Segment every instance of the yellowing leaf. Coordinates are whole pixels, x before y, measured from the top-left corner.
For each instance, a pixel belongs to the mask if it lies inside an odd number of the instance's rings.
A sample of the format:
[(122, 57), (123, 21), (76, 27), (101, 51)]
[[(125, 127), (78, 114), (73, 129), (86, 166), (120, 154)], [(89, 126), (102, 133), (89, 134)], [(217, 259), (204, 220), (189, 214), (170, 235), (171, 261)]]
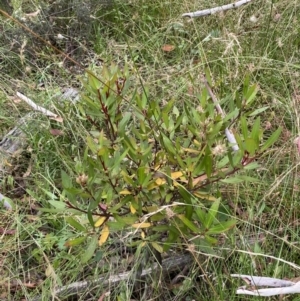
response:
[(105, 222), (106, 218), (107, 217), (102, 216), (104, 217), (101, 217), (96, 221), (94, 225), (95, 227), (99, 227)]
[(123, 190), (118, 193), (121, 195), (131, 195), (132, 193), (128, 190)]
[(99, 246), (102, 246), (107, 240), (109, 236), (109, 229), (107, 225), (104, 225), (103, 230), (102, 229), (101, 234), (99, 240)]
[(171, 177), (173, 180), (178, 178), (182, 176), (184, 174), (182, 172), (179, 171), (171, 173)]
[(155, 242), (150, 243), (152, 244), (153, 248), (157, 250), (159, 253), (163, 253), (163, 247)]
[(162, 185), (166, 183), (166, 180), (162, 178), (157, 178), (155, 181), (155, 182), (158, 186)]
[(132, 214), (135, 214), (136, 213), (136, 209), (131, 205), (133, 204), (130, 204), (130, 210)]
[(217, 199), (217, 198), (211, 195), (199, 192), (195, 191), (197, 192), (193, 192), (193, 196), (194, 195), (199, 198), (204, 199), (211, 201), (216, 201)]
[(142, 223), (137, 223), (132, 225), (133, 228), (148, 228), (152, 225), (150, 224), (152, 223), (146, 222)]
[(56, 276), (55, 271), (53, 267), (49, 262), (48, 265), (46, 269), (45, 274), (48, 278), (49, 277), (55, 278)]
[(159, 185), (158, 186), (155, 182), (151, 182), (147, 187), (148, 190), (151, 190), (158, 187)]
[(178, 187), (183, 186), (181, 184), (176, 181), (173, 181), (173, 185), (174, 187)]
[(143, 231), (141, 231), (141, 237), (144, 241), (145, 237), (145, 232)]
[(148, 207), (143, 207), (143, 210), (146, 210), (148, 212), (155, 212), (159, 210), (161, 208), (158, 206), (146, 206)]
[(200, 151), (193, 149), (187, 148), (183, 148), (183, 150), (189, 153), (199, 154), (200, 152)]

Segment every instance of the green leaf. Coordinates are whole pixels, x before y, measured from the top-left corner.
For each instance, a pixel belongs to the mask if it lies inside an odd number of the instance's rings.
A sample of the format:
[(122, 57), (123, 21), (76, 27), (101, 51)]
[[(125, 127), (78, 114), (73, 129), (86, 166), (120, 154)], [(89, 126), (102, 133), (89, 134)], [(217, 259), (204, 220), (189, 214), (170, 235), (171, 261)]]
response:
[(191, 230), (196, 233), (200, 232), (199, 231), (199, 228), (193, 223), (183, 215), (179, 215), (178, 218)]
[(63, 188), (67, 189), (72, 187), (72, 181), (68, 174), (63, 170), (61, 170), (61, 174), (62, 184)]
[(119, 124), (118, 126), (118, 130), (120, 134), (124, 133), (125, 130), (128, 123), (131, 118), (132, 114), (131, 112), (125, 112), (122, 119)]
[(246, 102), (246, 104), (247, 106), (251, 104), (255, 98), (256, 95), (258, 91), (258, 89), (257, 85), (254, 85), (250, 87), (247, 92), (245, 96)]
[(217, 239), (208, 235), (205, 235), (205, 240), (211, 245), (216, 245), (218, 241)]
[(198, 219), (202, 224), (205, 228), (207, 224), (207, 214), (202, 208), (198, 208), (195, 210), (196, 216), (197, 214)]
[(98, 152), (98, 148), (92, 136), (87, 136), (86, 140), (88, 148), (92, 151), (93, 154), (96, 154)]
[(66, 209), (66, 203), (61, 201), (49, 200), (48, 203), (57, 209)]
[(245, 117), (246, 116), (241, 116), (240, 122), (241, 124), (241, 130), (244, 138), (245, 140), (248, 136), (248, 126), (247, 121)]
[(270, 106), (267, 106), (257, 109), (250, 114), (248, 115), (252, 117), (253, 117), (259, 114), (260, 114), (270, 108), (268, 107)]
[(203, 253), (214, 255), (217, 255), (213, 248), (211, 246), (214, 244), (215, 240), (208, 236), (205, 236), (205, 238), (201, 238), (193, 240), (194, 245), (196, 245), (199, 250)]
[(251, 182), (256, 183), (260, 182), (260, 180), (256, 178), (244, 175), (241, 175), (237, 176), (237, 177), (246, 182)]
[(225, 232), (231, 229), (236, 225), (236, 221), (234, 220), (228, 220), (230, 221), (223, 222), (210, 228), (209, 229), (206, 233), (206, 234), (211, 235), (216, 234), (220, 234)]
[(96, 75), (92, 74), (89, 70), (88, 76), (88, 80), (89, 86), (93, 88), (96, 91), (100, 88), (101, 84), (99, 80), (97, 79)]
[(218, 212), (218, 210), (220, 203), (220, 199), (219, 199), (213, 203), (210, 208), (207, 214), (206, 222), (205, 226), (208, 230), (210, 227), (213, 223)]
[(187, 204), (185, 208), (186, 209), (186, 213), (185, 214), (186, 218), (191, 219), (193, 213), (192, 200), (192, 196), (182, 185), (178, 186), (178, 190), (180, 194), (183, 198), (185, 203)]
[(205, 172), (206, 172), (208, 178), (210, 177), (212, 172), (213, 166), (213, 161), (211, 152), (208, 146), (206, 146), (206, 153), (204, 159)]
[(262, 152), (266, 150), (273, 144), (277, 141), (281, 133), (282, 129), (282, 127), (279, 127), (268, 139), (263, 145), (260, 151)]
[(142, 166), (138, 168), (137, 171), (137, 177), (139, 185), (142, 185), (147, 175), (146, 171), (146, 167), (144, 166)]
[(126, 225), (124, 222), (113, 221), (109, 221), (105, 223), (108, 225), (108, 226), (111, 232), (116, 231), (123, 230)]
[(125, 225), (132, 225), (137, 221), (138, 217), (136, 216), (123, 216), (121, 217), (116, 214), (114, 214), (114, 218), (120, 223), (123, 223)]
[(115, 168), (119, 166), (120, 166), (121, 163), (127, 155), (129, 150), (130, 149), (126, 149), (121, 155), (116, 158), (115, 158), (113, 167), (111, 168)]
[(80, 259), (82, 265), (88, 262), (92, 257), (93, 256), (98, 245), (98, 235), (94, 235), (90, 240), (88, 243), (87, 249), (86, 250), (83, 255), (82, 255)]
[(176, 151), (174, 147), (172, 142), (165, 134), (161, 133), (163, 140), (163, 144), (165, 147), (166, 151), (173, 155), (176, 155)]
[(257, 143), (258, 146), (260, 139), (260, 129), (261, 131), (260, 122), (260, 117), (258, 117), (255, 121), (253, 126), (251, 134), (251, 138), (255, 140), (254, 141)]
[(250, 155), (254, 155), (257, 149), (258, 149), (258, 145), (254, 139), (252, 138), (246, 138), (245, 143), (245, 148), (249, 153)]
[(85, 235), (84, 237), (80, 237), (70, 240), (66, 241), (64, 245), (67, 247), (71, 247), (76, 246), (81, 244), (85, 241), (87, 237)]
[(63, 208), (62, 209), (46, 208), (39, 208), (38, 210), (42, 212), (53, 213), (60, 213), (65, 211), (67, 209)]
[(94, 228), (94, 222), (92, 213), (90, 209), (89, 208), (87, 215), (90, 225)]
[(250, 164), (244, 166), (244, 169), (249, 170), (256, 169), (260, 168), (260, 165), (256, 162), (253, 162), (249, 163)]
[(80, 231), (85, 232), (88, 230), (85, 227), (73, 218), (71, 217), (67, 217), (66, 220), (66, 222), (77, 230)]
[(222, 179), (221, 182), (229, 184), (237, 184), (242, 182), (245, 181), (237, 177), (228, 177), (230, 178)]

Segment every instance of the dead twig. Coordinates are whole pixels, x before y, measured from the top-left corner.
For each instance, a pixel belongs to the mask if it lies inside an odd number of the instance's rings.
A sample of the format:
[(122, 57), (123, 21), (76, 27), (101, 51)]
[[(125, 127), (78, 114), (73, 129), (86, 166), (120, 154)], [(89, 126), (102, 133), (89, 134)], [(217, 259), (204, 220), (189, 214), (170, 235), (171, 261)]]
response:
[(182, 14), (182, 17), (189, 17), (191, 18), (200, 17), (217, 13), (218, 12), (225, 11), (231, 9), (236, 8), (247, 3), (251, 2), (253, 0), (241, 0), (234, 3), (229, 4), (221, 6), (203, 10), (187, 13)]

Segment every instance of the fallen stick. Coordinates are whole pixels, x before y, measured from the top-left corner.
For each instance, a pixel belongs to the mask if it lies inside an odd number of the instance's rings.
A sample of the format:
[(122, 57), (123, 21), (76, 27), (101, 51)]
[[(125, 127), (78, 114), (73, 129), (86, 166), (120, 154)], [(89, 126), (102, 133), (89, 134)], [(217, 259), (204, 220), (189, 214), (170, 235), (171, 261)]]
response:
[[(122, 281), (129, 281), (133, 273), (132, 271), (128, 271), (114, 275), (107, 274), (101, 275), (97, 278), (93, 280), (87, 281), (81, 281), (72, 283), (56, 289), (52, 294), (52, 299), (62, 299), (71, 295), (83, 293), (86, 289), (90, 289), (94, 288), (100, 284), (102, 288), (107, 287), (117, 284)], [(142, 270), (141, 274), (142, 278), (155, 272), (157, 276), (158, 275), (163, 274), (170, 273), (183, 267), (187, 266), (193, 262), (193, 257), (189, 254), (178, 256), (172, 256), (162, 261), (162, 267), (158, 263), (154, 263), (150, 268)], [(42, 296), (38, 296), (31, 301), (40, 301), (44, 298)]]
[[(232, 274), (231, 277), (241, 278), (250, 286), (247, 290), (247, 286), (242, 286), (237, 289), (236, 294), (240, 294), (258, 296), (273, 296), (278, 295), (291, 294), (300, 293), (300, 282), (295, 282), (288, 280), (279, 279), (275, 278), (265, 277), (246, 275)], [(254, 289), (253, 287), (260, 287), (262, 286), (273, 287), (271, 288)]]
[(29, 105), (36, 111), (38, 111), (49, 117), (57, 118), (58, 116), (57, 114), (53, 113), (50, 111), (34, 103), (32, 100), (21, 93), (19, 92), (16, 93), (16, 94), (20, 99), (24, 101)]
[(0, 193), (0, 204), (3, 203), (4, 208), (7, 210), (12, 210), (13, 206), (12, 208), (12, 205), (8, 202), (6, 197)]
[(213, 8), (209, 9), (202, 10), (189, 13), (186, 13), (182, 14), (182, 17), (188, 17), (192, 18), (204, 16), (214, 14), (218, 12), (225, 11), (231, 9), (236, 8), (247, 3), (251, 2), (253, 0), (241, 0), (234, 3), (229, 4)]

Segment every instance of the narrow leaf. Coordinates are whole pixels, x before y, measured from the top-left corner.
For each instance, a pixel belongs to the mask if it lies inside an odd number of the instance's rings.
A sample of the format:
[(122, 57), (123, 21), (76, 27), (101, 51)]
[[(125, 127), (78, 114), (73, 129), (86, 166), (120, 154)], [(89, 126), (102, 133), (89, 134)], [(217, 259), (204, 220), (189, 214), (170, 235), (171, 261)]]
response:
[(157, 250), (159, 253), (163, 253), (163, 247), (155, 242), (151, 242), (151, 244), (155, 250)]
[(209, 235), (216, 234), (220, 234), (225, 232), (231, 229), (236, 225), (236, 221), (234, 220), (228, 220), (230, 221), (223, 222), (217, 225), (215, 225), (209, 229), (209, 230), (205, 233)]
[(63, 188), (68, 189), (66, 188), (71, 188), (72, 186), (72, 181), (68, 174), (65, 171), (61, 170), (61, 174), (62, 184)]
[(257, 109), (250, 114), (249, 116), (253, 116), (252, 117), (257, 115), (260, 114), (270, 108), (268, 107), (270, 106), (267, 106)]
[(269, 138), (264, 144), (261, 149), (261, 153), (262, 152), (266, 150), (273, 144), (277, 141), (281, 133), (282, 129), (282, 127), (279, 127)]
[(240, 120), (241, 126), (241, 128), (242, 134), (245, 140), (248, 136), (248, 127), (247, 122), (245, 116), (242, 116)]
[(250, 87), (247, 92), (245, 96), (246, 100), (246, 105), (250, 105), (253, 100), (254, 100), (256, 95), (258, 91), (258, 89), (257, 85), (254, 85)]
[(199, 228), (192, 222), (183, 215), (180, 215), (178, 216), (181, 221), (191, 230), (196, 233), (200, 232), (199, 231)]
[(95, 228), (99, 227), (105, 222), (106, 218), (107, 217), (103, 216), (99, 218), (95, 223), (94, 227), (97, 227)]
[(140, 223), (132, 224), (132, 227), (135, 228), (139, 229), (140, 228), (148, 228), (153, 224), (146, 222), (142, 223)]
[(85, 232), (86, 230), (86, 228), (81, 224), (73, 218), (71, 217), (67, 217), (69, 218), (66, 218), (67, 223), (69, 224), (77, 230), (80, 231)]
[(80, 260), (82, 264), (87, 263), (92, 257), (93, 256), (95, 251), (97, 247), (98, 238), (97, 235), (94, 235), (89, 242), (88, 246), (86, 250), (82, 256), (81, 255), (81, 260)]
[(210, 227), (213, 223), (218, 212), (218, 210), (220, 203), (220, 199), (219, 199), (213, 203), (209, 210), (207, 214), (206, 223), (206, 227), (209, 228), (210, 228)]
[(81, 244), (86, 240), (86, 236), (82, 237), (80, 237), (70, 240), (66, 242), (65, 242), (64, 246), (69, 247), (71, 247), (76, 246)]

